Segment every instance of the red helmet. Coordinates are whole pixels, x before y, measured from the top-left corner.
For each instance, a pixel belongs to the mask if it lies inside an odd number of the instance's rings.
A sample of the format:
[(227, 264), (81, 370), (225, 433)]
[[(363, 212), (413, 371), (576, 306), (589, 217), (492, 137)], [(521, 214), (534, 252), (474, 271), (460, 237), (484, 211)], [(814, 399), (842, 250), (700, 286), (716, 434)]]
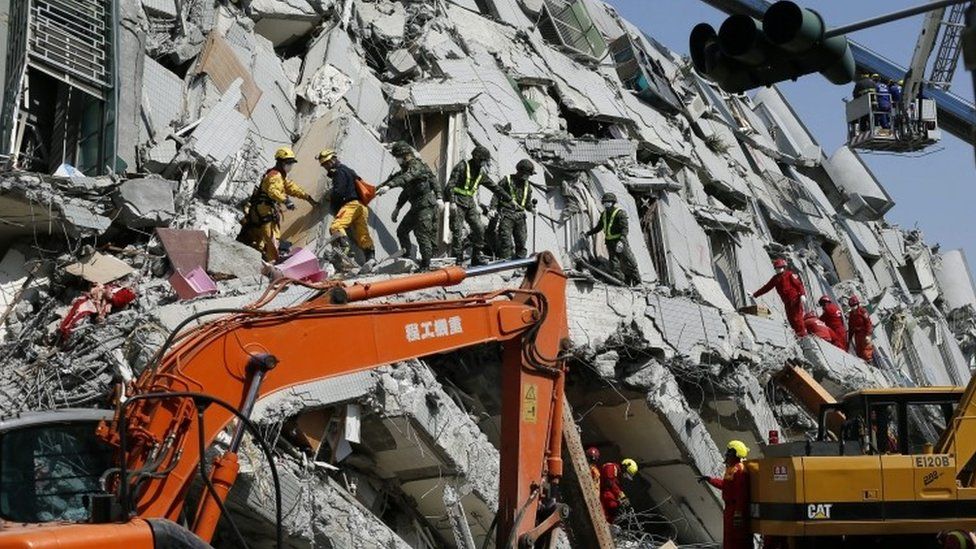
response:
[(601, 475), (601, 479), (604, 479), (608, 481), (616, 479), (620, 473), (620, 468), (618, 464), (614, 462), (608, 462), (602, 466)]
[(599, 461), (600, 457), (600, 453), (597, 447), (592, 446), (586, 449), (586, 455), (589, 461), (594, 462)]
[(813, 318), (817, 318), (817, 317), (816, 313), (812, 311), (809, 311), (806, 313), (804, 318), (808, 319)]
[(787, 263), (786, 259), (778, 258), (773, 261), (773, 264), (774, 268), (785, 268), (787, 267)]
[(860, 304), (860, 300), (859, 299), (856, 295), (853, 295), (849, 298), (848, 303), (851, 306), (856, 306)]

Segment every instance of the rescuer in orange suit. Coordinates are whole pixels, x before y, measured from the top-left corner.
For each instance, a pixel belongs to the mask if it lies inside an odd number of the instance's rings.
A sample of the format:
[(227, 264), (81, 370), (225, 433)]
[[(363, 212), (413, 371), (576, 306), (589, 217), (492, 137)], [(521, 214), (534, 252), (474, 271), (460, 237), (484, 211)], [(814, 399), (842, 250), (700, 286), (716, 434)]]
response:
[(848, 338), (847, 329), (844, 322), (843, 313), (839, 307), (832, 301), (830, 297), (825, 295), (820, 298), (819, 302), (823, 311), (820, 318), (831, 330), (834, 336), (833, 343), (839, 348), (846, 352), (848, 348)]
[(868, 362), (872, 361), (874, 352), (873, 341), (872, 343), (873, 324), (869, 313), (861, 304), (858, 296), (851, 296), (848, 302), (851, 308), (848, 319), (849, 333), (849, 337), (854, 340), (856, 355)]
[(613, 524), (622, 509), (628, 508), (630, 504), (629, 500), (620, 485), (620, 478), (623, 477), (629, 480), (636, 474), (638, 467), (635, 461), (631, 459), (624, 459), (620, 464), (609, 462), (603, 465), (601, 471), (601, 489), (600, 500), (608, 523)]
[(775, 288), (782, 300), (786, 309), (787, 317), (798, 338), (808, 335), (804, 322), (804, 312), (806, 300), (805, 289), (802, 281), (796, 273), (787, 268), (787, 261), (780, 258), (773, 261), (776, 274), (761, 288), (754, 293), (753, 297), (758, 298)]
[(749, 485), (748, 472), (743, 461), (747, 457), (749, 449), (742, 441), (734, 440), (728, 443), (725, 458), (726, 470), (723, 478), (719, 478), (704, 476), (699, 477), (699, 482), (707, 482), (721, 491), (724, 504), (723, 521), (723, 549), (753, 549), (752, 535), (748, 526), (749, 516)]
[(816, 336), (830, 343), (835, 344), (835, 337), (834, 332), (812, 311), (810, 311), (805, 314), (804, 321), (805, 327), (808, 333)]
[(599, 464), (600, 454), (599, 450), (595, 447), (590, 446), (586, 451), (586, 455), (589, 466), (590, 473), (594, 488), (598, 497), (599, 497), (601, 489), (601, 473)]

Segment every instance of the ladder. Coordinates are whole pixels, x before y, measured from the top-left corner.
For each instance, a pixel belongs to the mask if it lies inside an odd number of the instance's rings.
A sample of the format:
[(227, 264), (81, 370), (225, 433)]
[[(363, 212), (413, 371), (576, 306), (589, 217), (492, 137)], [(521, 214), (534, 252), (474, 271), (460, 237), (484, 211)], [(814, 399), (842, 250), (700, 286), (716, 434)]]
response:
[(946, 90), (950, 88), (961, 51), (961, 43), (962, 33), (965, 27), (964, 20), (965, 13), (968, 8), (968, 4), (959, 4), (949, 7), (942, 25), (944, 29), (942, 38), (929, 81), (931, 86)]

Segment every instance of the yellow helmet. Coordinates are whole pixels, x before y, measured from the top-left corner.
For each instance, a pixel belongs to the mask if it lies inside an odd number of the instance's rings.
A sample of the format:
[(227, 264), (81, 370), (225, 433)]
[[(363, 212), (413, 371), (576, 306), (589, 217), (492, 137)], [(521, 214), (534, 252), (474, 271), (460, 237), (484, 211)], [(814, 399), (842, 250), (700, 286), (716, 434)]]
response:
[(276, 161), (286, 161), (290, 160), (294, 161), (296, 160), (296, 156), (294, 152), (291, 148), (287, 147), (282, 147), (276, 150), (275, 157)]
[(747, 446), (742, 442), (738, 440), (732, 440), (727, 444), (727, 449), (733, 450), (738, 458), (743, 459), (747, 457), (749, 450)]
[(870, 78), (877, 79), (881, 76), (880, 75), (876, 73), (872, 73)]
[(319, 162), (325, 162), (332, 159), (336, 157), (336, 152), (332, 149), (324, 149), (319, 153), (317, 157)]
[(621, 464), (623, 468), (626, 473), (632, 476), (637, 474), (638, 470), (638, 465), (633, 459), (627, 458), (622, 460)]

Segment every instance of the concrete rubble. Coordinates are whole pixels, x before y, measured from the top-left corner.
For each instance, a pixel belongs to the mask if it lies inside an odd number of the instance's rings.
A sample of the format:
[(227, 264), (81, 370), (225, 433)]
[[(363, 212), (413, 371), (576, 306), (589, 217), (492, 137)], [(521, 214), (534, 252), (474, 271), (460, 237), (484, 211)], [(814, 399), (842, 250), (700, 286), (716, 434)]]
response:
[[(642, 472), (627, 490), (636, 507), (655, 510), (647, 521), (621, 534), (620, 544), (711, 543), (722, 538), (719, 493), (696, 482), (697, 475), (719, 472), (721, 449), (730, 437), (744, 440), (757, 453), (771, 430), (802, 438), (816, 427), (789, 397), (770, 390), (769, 377), (788, 363), (805, 367), (836, 396), (868, 386), (965, 385), (976, 362), (976, 290), (963, 252), (940, 250), (917, 230), (905, 231), (884, 219), (895, 202), (853, 150), (824, 151), (776, 88), (733, 98), (695, 75), (689, 62), (647, 37), (601, 1), (515, 0), (424, 2), (381, 0), (212, 2), (208, 0), (122, 0), (116, 158), (100, 164), (35, 141), (63, 127), (35, 131), (0, 178), (0, 348), (7, 360), (0, 370), (0, 412), (107, 405), (116, 381), (139, 375), (173, 328), (194, 312), (246, 306), (260, 297), (275, 272), (237, 239), (241, 207), (280, 146), (293, 145), (300, 161), (292, 176), (316, 198), (326, 197), (330, 183), (314, 159), (321, 149), (332, 148), (367, 181), (379, 184), (397, 168), (388, 144), (407, 139), (442, 178), (478, 144), (491, 150), (493, 179), (510, 174), (519, 158), (531, 158), (542, 168), (532, 180), (540, 214), (530, 221), (530, 250), (552, 250), (568, 271), (572, 369), (567, 390), (584, 445), (597, 445), (606, 459), (635, 458)], [(261, 400), (253, 414), (275, 446), (285, 488), (286, 530), (292, 547), (472, 547), (486, 542), (497, 505), (500, 354), (488, 345), (291, 388)], [(856, 293), (872, 313), (876, 358), (873, 365), (812, 336), (797, 341), (774, 294), (755, 300), (749, 296), (772, 276), (773, 257), (788, 258), (804, 281), (813, 302), (827, 294), (843, 305)], [(605, 243), (580, 237), (599, 220), (601, 194), (614, 191), (631, 219), (628, 236), (642, 278), (641, 287), (621, 289), (602, 274)], [(257, 449), (249, 445), (230, 505), (256, 547), (272, 546), (274, 530), (269, 478)], [(328, 210), (302, 204), (284, 216), (283, 238), (317, 253), (329, 274)], [(394, 192), (370, 204), (381, 278), (411, 265), (395, 256)], [(423, 292), (393, 299), (442, 299), (518, 285), (518, 275), (478, 277), (456, 288)], [(95, 302), (110, 288), (131, 288), (136, 300), (63, 324), (76, 303)], [(215, 286), (216, 292), (181, 302), (170, 282), (198, 270)], [(267, 311), (297, 305), (314, 293), (295, 285), (264, 306)], [(83, 172), (100, 175), (47, 176), (64, 163)], [(233, 546), (233, 538), (222, 528), (215, 545)]]

